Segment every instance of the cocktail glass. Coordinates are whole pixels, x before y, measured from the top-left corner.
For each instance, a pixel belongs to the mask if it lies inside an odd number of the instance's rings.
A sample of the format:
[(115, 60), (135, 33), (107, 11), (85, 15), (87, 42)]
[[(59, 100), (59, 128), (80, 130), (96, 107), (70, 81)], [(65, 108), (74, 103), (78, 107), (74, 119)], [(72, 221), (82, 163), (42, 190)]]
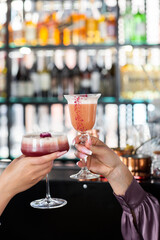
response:
[[(72, 125), (76, 131), (81, 134), (80, 139), (82, 144), (84, 145), (86, 140), (89, 138), (89, 133), (88, 135), (87, 131), (92, 129), (95, 123), (96, 115), (97, 104), (98, 100), (101, 95), (102, 94), (78, 94), (76, 95), (64, 95), (64, 96), (68, 102), (70, 116)], [(71, 178), (76, 179), (83, 179), (85, 180), (90, 179), (94, 179), (99, 177), (99, 175), (91, 173), (88, 169), (86, 165), (76, 174), (70, 176)], [(87, 157), (84, 159), (86, 164), (87, 162)]]
[[(33, 157), (37, 156), (41, 156), (56, 152), (57, 151), (62, 151), (69, 150), (69, 146), (67, 137), (65, 134), (57, 133), (34, 133), (32, 134), (28, 134), (23, 136), (21, 146), (21, 150), (24, 155)], [(49, 209), (61, 207), (67, 204), (67, 201), (63, 199), (55, 198), (51, 198), (50, 191), (49, 180), (48, 173), (46, 176), (46, 197), (38, 200), (32, 201), (30, 204), (32, 207), (40, 209)]]

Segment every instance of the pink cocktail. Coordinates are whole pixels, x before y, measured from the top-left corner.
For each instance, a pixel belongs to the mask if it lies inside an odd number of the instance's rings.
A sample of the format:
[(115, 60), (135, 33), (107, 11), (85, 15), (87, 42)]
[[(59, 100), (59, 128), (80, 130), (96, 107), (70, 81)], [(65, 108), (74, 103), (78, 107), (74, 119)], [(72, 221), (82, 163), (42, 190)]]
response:
[(79, 132), (84, 132), (92, 129), (95, 123), (96, 114), (97, 104), (93, 104), (93, 103), (86, 104), (80, 103), (79, 102), (74, 104), (69, 104), (69, 108), (70, 116), (72, 124), (73, 127)]
[[(76, 95), (64, 95), (64, 96), (68, 102), (70, 117), (72, 125), (76, 131), (77, 131), (81, 134), (80, 138), (81, 142), (81, 144), (85, 144), (86, 139), (89, 137), (87, 131), (92, 129), (95, 123), (96, 115), (97, 104), (98, 100), (101, 95), (102, 94), (78, 94)], [(70, 176), (71, 178), (78, 179), (86, 179), (84, 180), (97, 178), (100, 176), (99, 175), (91, 173), (87, 168), (87, 166), (85, 166), (76, 174)], [(87, 157), (83, 160), (87, 161)]]
[[(50, 154), (56, 152), (68, 151), (69, 149), (68, 139), (66, 135), (62, 133), (56, 133), (44, 132), (42, 133), (38, 133), (28, 134), (24, 136), (23, 137), (21, 145), (21, 150), (23, 154), (29, 157), (36, 157), (45, 155)], [(36, 200), (31, 202), (30, 205), (35, 208), (42, 209), (49, 209), (61, 207), (65, 205), (66, 205), (67, 201), (63, 199), (55, 198), (51, 198), (50, 191), (48, 175), (47, 173), (46, 178), (46, 197), (41, 199)]]
[(37, 156), (41, 156), (52, 153), (58, 151), (62, 151), (69, 150), (69, 146), (67, 136), (66, 136), (62, 134), (42, 133), (40, 134), (38, 133), (34, 134), (28, 134), (23, 137), (21, 146), (21, 150), (24, 155), (33, 157)]

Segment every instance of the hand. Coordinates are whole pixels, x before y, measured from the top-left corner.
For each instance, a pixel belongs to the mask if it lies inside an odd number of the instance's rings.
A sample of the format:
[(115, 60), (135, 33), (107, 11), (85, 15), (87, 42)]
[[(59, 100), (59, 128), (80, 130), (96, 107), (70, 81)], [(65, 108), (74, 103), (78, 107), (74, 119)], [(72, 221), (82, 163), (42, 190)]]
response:
[[(80, 136), (77, 136), (74, 140), (75, 146), (77, 150), (75, 154), (77, 158), (84, 159), (87, 155), (87, 168), (91, 171), (95, 173), (100, 174), (106, 177), (120, 164), (121, 164), (121, 162), (118, 156), (105, 144), (97, 138), (91, 136), (85, 143), (85, 146), (81, 145), (80, 142)], [(85, 161), (79, 161), (78, 164), (79, 167), (83, 167), (85, 163), (83, 162)]]
[(0, 194), (3, 190), (3, 193), (8, 196), (7, 197), (11, 198), (16, 194), (25, 190), (33, 186), (34, 185), (46, 176), (46, 174), (50, 172), (52, 168), (53, 164), (53, 160), (54, 160), (59, 157), (66, 153), (66, 151), (62, 152), (56, 152), (48, 155), (37, 157), (27, 157), (23, 155), (18, 158), (13, 160), (9, 165), (3, 172), (0, 177)]
[(74, 144), (76, 149), (78, 150), (75, 154), (78, 158), (82, 159), (82, 160), (78, 162), (78, 166), (82, 168), (86, 164), (84, 160), (87, 155), (87, 167), (91, 172), (95, 173), (100, 174), (107, 178), (114, 192), (118, 195), (124, 195), (127, 189), (131, 183), (133, 179), (133, 177), (126, 165), (124, 165), (122, 161), (119, 159), (118, 155), (113, 152), (110, 148), (97, 138), (91, 136), (85, 143), (85, 145), (81, 145), (80, 142), (80, 136), (77, 136), (74, 140)]

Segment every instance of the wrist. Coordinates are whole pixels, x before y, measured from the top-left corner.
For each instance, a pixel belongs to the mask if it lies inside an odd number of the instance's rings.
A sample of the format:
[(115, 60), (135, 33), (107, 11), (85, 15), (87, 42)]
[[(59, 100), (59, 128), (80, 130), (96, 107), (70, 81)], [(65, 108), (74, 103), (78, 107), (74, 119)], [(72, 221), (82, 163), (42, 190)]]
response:
[(115, 194), (120, 195), (124, 195), (126, 191), (131, 183), (133, 179), (133, 177), (131, 173), (128, 169), (126, 165), (123, 164), (123, 162), (119, 162), (111, 172), (106, 176), (112, 188), (115, 193)]

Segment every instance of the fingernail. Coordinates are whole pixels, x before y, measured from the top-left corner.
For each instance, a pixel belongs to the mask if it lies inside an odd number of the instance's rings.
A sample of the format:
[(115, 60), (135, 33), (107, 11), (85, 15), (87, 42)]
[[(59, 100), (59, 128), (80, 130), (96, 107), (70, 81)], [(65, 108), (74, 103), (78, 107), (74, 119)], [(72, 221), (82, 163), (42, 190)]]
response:
[(57, 157), (59, 157), (65, 154), (66, 153), (68, 152), (66, 151), (61, 151), (63, 152), (58, 152), (57, 155)]
[(88, 155), (92, 155), (92, 151), (84, 147), (82, 149), (83, 153), (87, 154)]

